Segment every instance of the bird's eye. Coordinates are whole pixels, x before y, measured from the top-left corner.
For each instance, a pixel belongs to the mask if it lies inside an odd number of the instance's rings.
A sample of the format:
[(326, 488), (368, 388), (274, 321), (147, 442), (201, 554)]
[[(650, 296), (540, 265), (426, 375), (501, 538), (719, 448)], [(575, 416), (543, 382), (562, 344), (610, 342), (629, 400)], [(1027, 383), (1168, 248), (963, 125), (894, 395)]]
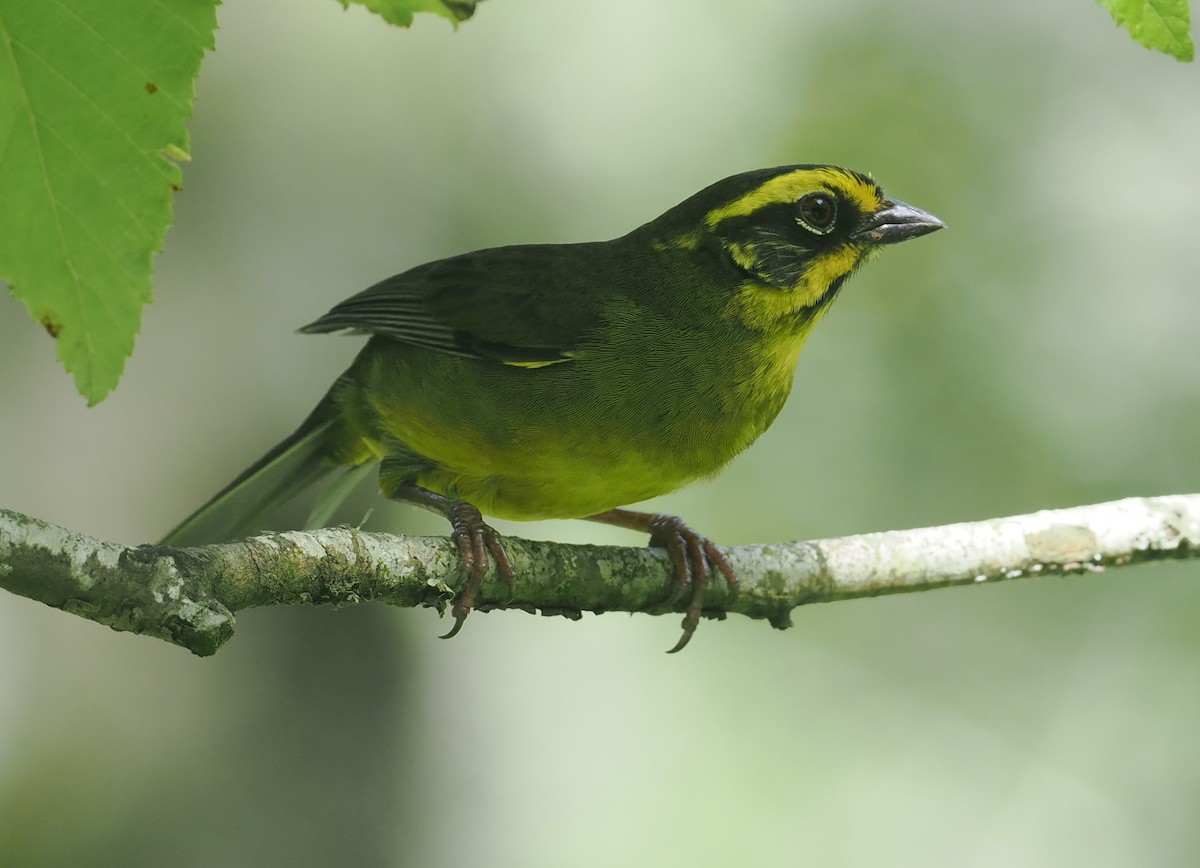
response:
[(798, 221), (808, 229), (819, 235), (828, 234), (834, 227), (837, 215), (836, 203), (832, 196), (824, 193), (814, 193), (803, 196), (799, 201), (799, 214)]

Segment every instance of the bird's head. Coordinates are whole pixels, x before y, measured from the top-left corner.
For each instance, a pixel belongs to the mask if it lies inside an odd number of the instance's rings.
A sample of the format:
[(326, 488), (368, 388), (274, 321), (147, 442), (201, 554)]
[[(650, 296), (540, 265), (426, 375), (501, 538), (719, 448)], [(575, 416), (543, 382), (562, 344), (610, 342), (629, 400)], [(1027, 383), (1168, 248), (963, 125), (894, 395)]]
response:
[(851, 170), (825, 165), (796, 165), (743, 173), (715, 183), (654, 221), (656, 243), (665, 247), (717, 251), (736, 276), (734, 308), (747, 324), (765, 328), (785, 317), (812, 321), (826, 309), (846, 279), (879, 248), (941, 229), (945, 225), (934, 215), (887, 196), (871, 178)]

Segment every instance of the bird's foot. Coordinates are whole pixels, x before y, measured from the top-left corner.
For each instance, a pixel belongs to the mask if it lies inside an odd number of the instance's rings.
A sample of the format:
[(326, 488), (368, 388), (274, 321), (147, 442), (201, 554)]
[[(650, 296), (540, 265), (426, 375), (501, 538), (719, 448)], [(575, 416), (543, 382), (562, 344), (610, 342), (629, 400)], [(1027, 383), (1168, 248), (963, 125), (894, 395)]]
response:
[(498, 572), (509, 588), (510, 598), (514, 591), (515, 572), (502, 544), (500, 534), (485, 522), (479, 510), (469, 503), (444, 496), (412, 484), (401, 487), (393, 496), (439, 512), (451, 523), (451, 539), (458, 549), (460, 575), (465, 584), (450, 608), (454, 623), (449, 631), (439, 638), (448, 639), (457, 635), (474, 605), (489, 567), (489, 553), (496, 563)]
[(501, 535), (484, 521), (479, 509), (463, 501), (452, 501), (446, 516), (452, 525), (451, 538), (458, 547), (460, 559), (460, 572), (465, 579), (465, 585), (452, 606), (451, 614), (456, 621), (449, 631), (439, 638), (448, 639), (457, 635), (472, 608), (488, 569), (488, 553), (495, 560), (498, 571), (508, 586), (511, 597), (514, 591), (515, 573), (501, 542)]
[(588, 517), (593, 520), (646, 532), (650, 535), (649, 546), (666, 549), (674, 568), (669, 595), (660, 606), (660, 611), (670, 611), (676, 607), (690, 584), (691, 594), (682, 623), (683, 635), (668, 653), (677, 653), (688, 644), (699, 623), (707, 590), (714, 571), (721, 573), (731, 594), (736, 595), (739, 587), (739, 577), (719, 549), (707, 538), (695, 532), (676, 516), (638, 512), (618, 509)]
[(690, 583), (692, 591), (682, 624), (683, 632), (677, 643), (668, 653), (676, 653), (687, 645), (698, 626), (706, 594), (714, 569), (722, 574), (730, 591), (736, 595), (739, 584), (737, 574), (716, 546), (708, 539), (692, 530), (679, 517), (659, 514), (653, 517), (649, 529), (651, 546), (666, 549), (675, 568), (670, 595), (664, 603), (664, 609), (674, 609)]

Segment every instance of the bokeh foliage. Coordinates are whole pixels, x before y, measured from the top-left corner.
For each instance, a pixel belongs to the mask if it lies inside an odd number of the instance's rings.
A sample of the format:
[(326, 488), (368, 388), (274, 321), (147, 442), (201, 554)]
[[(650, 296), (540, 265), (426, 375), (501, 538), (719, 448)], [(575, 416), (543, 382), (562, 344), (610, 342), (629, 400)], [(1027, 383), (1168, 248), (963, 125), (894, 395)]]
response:
[[(160, 249), (172, 216), (172, 192), (183, 184), (179, 162), (190, 158), (186, 122), (191, 115), (196, 81), (204, 53), (213, 49), (217, 1), (69, 0), (47, 4), (0, 0), (0, 109), (0, 257), (0, 274), (37, 322), (57, 341), (58, 357), (90, 404), (102, 400), (117, 384), (140, 327), (143, 306), (151, 300), (151, 259)], [(356, 0), (395, 25), (409, 26), (415, 11), (432, 11), (456, 23), (471, 16), (475, 3), (437, 0)]]

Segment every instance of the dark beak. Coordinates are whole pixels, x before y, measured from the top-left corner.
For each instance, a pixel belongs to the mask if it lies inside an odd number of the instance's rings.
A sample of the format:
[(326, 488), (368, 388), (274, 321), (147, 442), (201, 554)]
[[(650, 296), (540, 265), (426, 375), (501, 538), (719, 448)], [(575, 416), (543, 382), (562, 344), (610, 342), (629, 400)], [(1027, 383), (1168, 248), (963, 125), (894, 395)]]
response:
[(855, 240), (875, 245), (893, 244), (924, 235), (945, 227), (944, 223), (938, 218), (927, 212), (897, 200), (885, 200), (884, 207), (868, 217), (852, 236)]

